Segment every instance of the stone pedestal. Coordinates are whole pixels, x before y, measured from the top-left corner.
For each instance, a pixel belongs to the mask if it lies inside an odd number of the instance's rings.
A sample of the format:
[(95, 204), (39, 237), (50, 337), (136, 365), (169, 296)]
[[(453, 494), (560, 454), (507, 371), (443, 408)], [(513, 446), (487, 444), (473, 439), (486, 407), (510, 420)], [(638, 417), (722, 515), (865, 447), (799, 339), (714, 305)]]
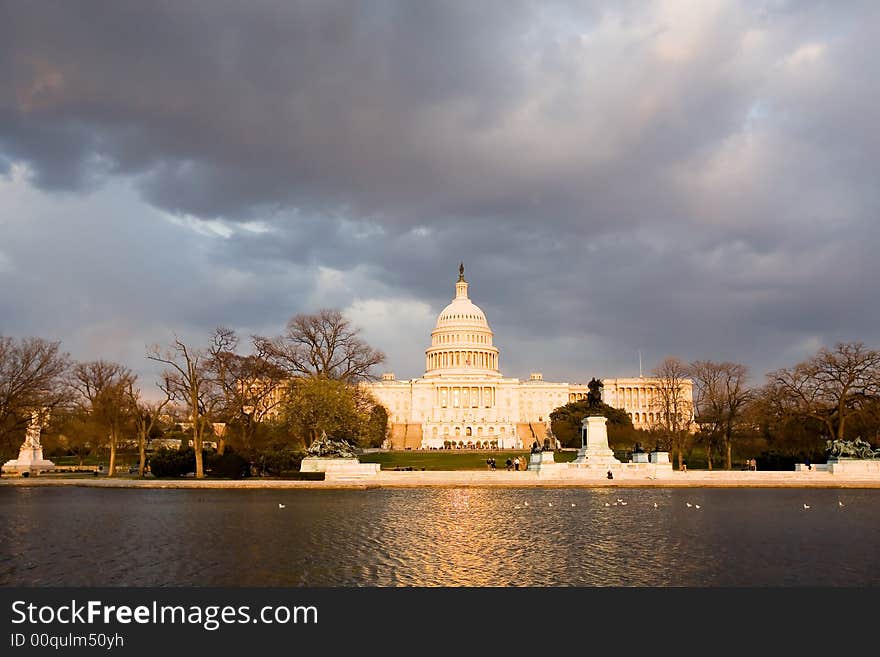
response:
[(880, 459), (862, 459), (840, 458), (829, 458), (827, 465), (829, 471), (833, 474), (862, 475), (880, 475)]
[(6, 473), (29, 474), (36, 474), (43, 471), (52, 471), (56, 467), (54, 463), (43, 458), (42, 447), (31, 447), (24, 444), (20, 450), (18, 459), (10, 460), (5, 463), (2, 467), (2, 472)]
[(572, 465), (579, 468), (584, 467), (608, 468), (621, 465), (620, 461), (615, 458), (608, 444), (606, 418), (602, 416), (591, 416), (584, 419), (582, 423), (585, 432), (584, 445), (578, 452), (577, 456)]
[(528, 466), (528, 471), (540, 471), (544, 467), (551, 465), (555, 465), (554, 454), (552, 451), (544, 451), (540, 452), (535, 452), (530, 454), (530, 458)]
[(300, 472), (324, 472), (327, 479), (353, 478), (374, 476), (378, 474), (381, 468), (380, 464), (374, 463), (361, 464), (357, 458), (317, 457), (307, 457), (301, 461)]
[(649, 454), (646, 452), (634, 452), (632, 455), (632, 463), (649, 463)]
[(662, 464), (667, 464), (671, 463), (669, 457), (669, 452), (651, 452), (649, 458), (649, 463)]

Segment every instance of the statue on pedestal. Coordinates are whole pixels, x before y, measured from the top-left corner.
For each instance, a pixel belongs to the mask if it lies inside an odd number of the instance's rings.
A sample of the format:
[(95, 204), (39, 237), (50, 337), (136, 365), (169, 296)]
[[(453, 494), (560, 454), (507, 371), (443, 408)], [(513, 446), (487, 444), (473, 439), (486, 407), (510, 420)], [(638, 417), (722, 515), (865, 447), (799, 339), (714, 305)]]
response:
[(42, 427), (39, 420), (39, 413), (35, 410), (31, 416), (31, 421), (27, 428), (25, 439), (21, 449), (41, 449), (40, 435)]
[(41, 414), (37, 411), (32, 411), (30, 422), (26, 430), (25, 438), (20, 448), (18, 458), (6, 462), (2, 467), (3, 472), (19, 473), (25, 476), (43, 471), (50, 471), (55, 469), (55, 464), (43, 458), (43, 452), (41, 444)]
[(602, 403), (602, 388), (604, 387), (602, 382), (594, 377), (589, 383), (588, 386), (589, 391), (587, 397), (588, 405), (592, 408), (599, 407)]

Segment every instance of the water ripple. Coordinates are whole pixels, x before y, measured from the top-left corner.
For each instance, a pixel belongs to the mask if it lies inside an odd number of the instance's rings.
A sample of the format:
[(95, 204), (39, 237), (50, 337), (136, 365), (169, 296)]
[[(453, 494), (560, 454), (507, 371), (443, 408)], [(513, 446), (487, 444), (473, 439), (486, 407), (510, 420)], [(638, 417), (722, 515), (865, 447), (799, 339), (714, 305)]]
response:
[(0, 518), (5, 528), (0, 539), (0, 585), (57, 586), (796, 586), (870, 586), (880, 584), (880, 574), (872, 564), (880, 549), (880, 490), (715, 489), (462, 489), (292, 490), (108, 490), (81, 488), (0, 488)]

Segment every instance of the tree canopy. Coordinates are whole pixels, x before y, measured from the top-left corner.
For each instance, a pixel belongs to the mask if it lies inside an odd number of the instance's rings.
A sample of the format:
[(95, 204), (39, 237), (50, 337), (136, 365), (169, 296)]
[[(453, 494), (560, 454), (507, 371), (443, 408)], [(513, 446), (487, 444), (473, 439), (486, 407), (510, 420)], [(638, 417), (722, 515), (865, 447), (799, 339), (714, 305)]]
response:
[(582, 420), (589, 416), (605, 416), (608, 420), (607, 425), (610, 444), (631, 442), (631, 438), (635, 430), (628, 414), (623, 410), (612, 407), (600, 401), (592, 403), (589, 399), (568, 403), (552, 411), (550, 415), (552, 432), (564, 447), (580, 447)]
[(366, 390), (341, 381), (319, 377), (298, 377), (291, 382), (281, 404), (281, 413), (292, 435), (307, 447), (324, 432), (332, 438), (345, 440), (352, 444), (367, 446), (379, 444), (384, 441), (387, 428), (387, 411), (373, 399)]
[(294, 376), (319, 377), (354, 383), (375, 378), (371, 369), (385, 361), (385, 354), (367, 344), (360, 336), (360, 329), (354, 327), (340, 311), (323, 309), (314, 314), (298, 314), (288, 322), (285, 333), (275, 338), (254, 337), (254, 342), (261, 355)]

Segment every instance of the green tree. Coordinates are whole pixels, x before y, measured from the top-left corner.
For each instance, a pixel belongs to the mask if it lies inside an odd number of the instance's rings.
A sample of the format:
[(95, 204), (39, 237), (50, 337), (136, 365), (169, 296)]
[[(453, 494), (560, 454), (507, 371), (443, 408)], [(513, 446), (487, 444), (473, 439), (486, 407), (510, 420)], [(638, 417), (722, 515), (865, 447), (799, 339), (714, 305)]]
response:
[(292, 380), (282, 403), (282, 413), (292, 433), (306, 448), (325, 431), (328, 436), (353, 442), (357, 442), (360, 419), (357, 411), (355, 395), (352, 387), (341, 381), (320, 377), (303, 377)]
[(387, 434), (387, 410), (373, 398), (367, 389), (337, 380), (320, 377), (301, 377), (293, 380), (288, 387), (281, 404), (280, 410), (291, 434), (303, 445), (307, 447), (324, 432), (329, 436), (363, 447), (381, 445)]
[(367, 421), (365, 441), (367, 446), (372, 447), (381, 447), (388, 435), (388, 412), (383, 405), (376, 403), (370, 411), (369, 416)]
[(629, 443), (631, 438), (635, 433), (630, 416), (623, 410), (612, 407), (601, 401), (592, 405), (588, 399), (565, 404), (550, 413), (552, 432), (564, 447), (581, 447), (581, 436), (582, 420), (589, 416), (605, 416), (608, 420), (607, 425), (608, 429), (609, 443), (616, 444), (623, 442)]

